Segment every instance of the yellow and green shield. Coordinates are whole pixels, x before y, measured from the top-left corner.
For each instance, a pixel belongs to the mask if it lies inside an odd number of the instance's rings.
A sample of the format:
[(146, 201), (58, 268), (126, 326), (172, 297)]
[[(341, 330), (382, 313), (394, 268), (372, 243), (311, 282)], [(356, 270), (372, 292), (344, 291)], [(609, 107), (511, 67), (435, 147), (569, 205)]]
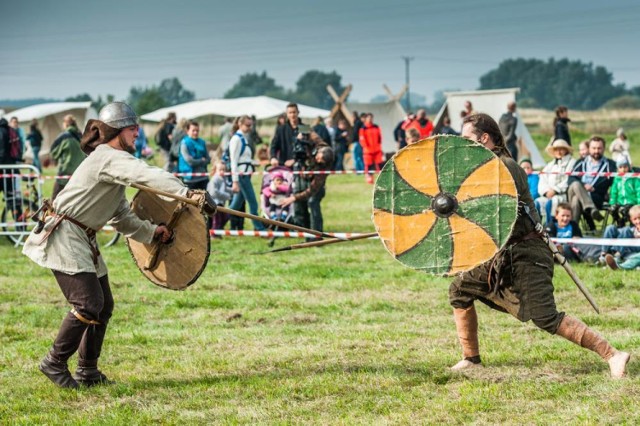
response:
[(515, 183), (507, 168), (497, 156), (480, 144), (460, 137), (452, 136), (434, 136), (402, 149), (384, 166), (375, 184), (373, 206), (373, 222), (381, 240), (390, 254), (406, 266), (433, 274), (450, 276), (470, 269), (492, 258), (507, 242), (516, 219), (518, 204)]

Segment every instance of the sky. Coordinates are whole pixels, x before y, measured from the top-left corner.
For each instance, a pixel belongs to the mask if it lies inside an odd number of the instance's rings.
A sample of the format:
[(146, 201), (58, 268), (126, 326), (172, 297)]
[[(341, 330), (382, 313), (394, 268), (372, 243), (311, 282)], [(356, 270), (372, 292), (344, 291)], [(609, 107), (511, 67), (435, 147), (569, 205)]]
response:
[(547, 0), (525, 1), (518, 0), (390, 1), (371, 0), (227, 1), (203, 0), (102, 0), (0, 0), (3, 61), (0, 65), (0, 99), (18, 99), (36, 97), (61, 98), (87, 92), (92, 96), (114, 94), (117, 99), (125, 99), (131, 86), (151, 86), (166, 78), (178, 77), (185, 88), (194, 91), (198, 99), (222, 96), (244, 73), (265, 71), (280, 85), (293, 90), (296, 81), (304, 72), (313, 69), (341, 74), (343, 85), (353, 84), (351, 100), (366, 101), (384, 92), (382, 85), (387, 84), (393, 92), (398, 92), (405, 82), (405, 57), (410, 57), (410, 91), (426, 96), (430, 103), (438, 90), (473, 90), (479, 87), (479, 77), (509, 58), (568, 58), (604, 66), (613, 74), (615, 83), (624, 83), (629, 87), (640, 85), (640, 2), (636, 0)]

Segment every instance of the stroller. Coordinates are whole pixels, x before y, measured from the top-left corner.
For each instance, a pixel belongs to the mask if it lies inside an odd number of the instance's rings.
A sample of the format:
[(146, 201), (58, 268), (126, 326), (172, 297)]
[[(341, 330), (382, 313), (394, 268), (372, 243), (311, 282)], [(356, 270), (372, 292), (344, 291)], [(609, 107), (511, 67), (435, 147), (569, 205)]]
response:
[[(293, 204), (283, 208), (277, 204), (280, 199), (291, 195), (293, 187), (293, 174), (290, 168), (279, 166), (274, 167), (265, 167), (265, 173), (262, 180), (260, 195), (260, 203), (263, 217), (274, 220), (289, 223), (293, 216)], [(275, 193), (272, 189), (272, 182), (278, 177), (282, 178), (282, 183)], [(269, 239), (269, 248), (275, 244), (276, 237)], [(273, 224), (269, 229), (276, 231), (281, 229)]]

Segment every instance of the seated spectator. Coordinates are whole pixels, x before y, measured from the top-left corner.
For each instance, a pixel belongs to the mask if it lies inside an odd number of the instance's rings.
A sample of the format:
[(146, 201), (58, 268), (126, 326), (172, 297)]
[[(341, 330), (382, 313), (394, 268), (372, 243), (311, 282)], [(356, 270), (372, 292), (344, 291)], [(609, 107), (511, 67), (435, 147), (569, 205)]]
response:
[[(224, 206), (232, 197), (232, 192), (227, 179), (225, 179), (226, 165), (221, 161), (215, 162), (215, 164), (212, 176), (207, 186), (207, 192), (210, 194), (217, 206)], [(223, 229), (229, 219), (229, 215), (220, 211), (216, 211), (212, 221), (212, 229)]]
[[(555, 220), (550, 223), (546, 229), (550, 237), (557, 238), (582, 238), (582, 233), (577, 222), (571, 219), (571, 208), (569, 204), (565, 203), (560, 203), (557, 207), (555, 216)], [(563, 254), (566, 259), (581, 262), (582, 260), (582, 254), (578, 247), (570, 243), (566, 243), (557, 245), (558, 250)]]
[(611, 269), (616, 270), (622, 269), (625, 270), (629, 270), (636, 269), (640, 268), (640, 253), (629, 256), (626, 260), (622, 261), (609, 254), (605, 255), (605, 262)]
[(585, 158), (589, 153), (589, 140), (586, 140), (579, 143), (579, 160)]
[(443, 126), (440, 130), (440, 134), (459, 136), (460, 136), (460, 133), (454, 130), (451, 126), (451, 121), (449, 117), (448, 116), (443, 119)]
[[(610, 199), (609, 201), (611, 214), (618, 227), (622, 227), (626, 224), (629, 210), (632, 206), (640, 203), (640, 182), (637, 178), (625, 176), (615, 176), (610, 191)], [(630, 173), (630, 164), (627, 157), (623, 155), (618, 157), (616, 162), (618, 173)]]
[(525, 157), (519, 163), (520, 165), (527, 175), (528, 183), (531, 195), (534, 200), (538, 198), (539, 194), (538, 189), (540, 176), (536, 173), (532, 173), (534, 172), (531, 160)]
[(615, 162), (607, 158), (603, 155), (605, 150), (605, 140), (598, 136), (594, 136), (590, 139), (589, 146), (589, 155), (576, 163), (573, 172), (584, 173), (582, 176), (569, 176), (569, 186), (567, 192), (568, 200), (572, 209), (573, 219), (578, 221), (584, 212), (587, 223), (591, 231), (595, 231), (595, 225), (594, 220), (602, 220), (603, 218), (599, 211), (608, 197), (608, 190), (614, 180), (610, 177), (603, 176), (600, 174), (613, 172), (616, 167)]
[[(640, 238), (640, 205), (634, 205), (629, 211), (631, 221), (633, 225), (619, 228), (614, 225), (607, 226), (604, 233), (604, 238)], [(624, 259), (633, 254), (640, 252), (640, 247), (616, 246), (602, 246), (602, 255), (610, 254), (619, 259)]]
[[(569, 177), (566, 173), (572, 171), (577, 161), (571, 157), (573, 149), (565, 140), (557, 139), (547, 146), (546, 150), (554, 159), (547, 164), (543, 169), (539, 177), (539, 181), (537, 189), (539, 196), (534, 198), (536, 205), (539, 209), (543, 223), (549, 224), (552, 220), (555, 214), (558, 203), (567, 202), (567, 193), (569, 182)], [(533, 187), (532, 192), (533, 197)]]
[(414, 128), (411, 128), (406, 131), (405, 135), (406, 141), (407, 146), (412, 145), (416, 143), (420, 140), (420, 134), (418, 130)]

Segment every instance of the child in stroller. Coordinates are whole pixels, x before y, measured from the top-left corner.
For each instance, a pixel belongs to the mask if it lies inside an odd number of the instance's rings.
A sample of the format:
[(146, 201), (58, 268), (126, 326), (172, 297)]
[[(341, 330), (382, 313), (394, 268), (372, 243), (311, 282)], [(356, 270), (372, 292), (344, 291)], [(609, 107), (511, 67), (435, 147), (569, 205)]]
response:
[(282, 201), (292, 193), (293, 175), (290, 169), (278, 166), (268, 169), (263, 176), (261, 194), (261, 202), (263, 214), (267, 218), (284, 222), (288, 222), (292, 214), (292, 205), (283, 208), (281, 205)]

